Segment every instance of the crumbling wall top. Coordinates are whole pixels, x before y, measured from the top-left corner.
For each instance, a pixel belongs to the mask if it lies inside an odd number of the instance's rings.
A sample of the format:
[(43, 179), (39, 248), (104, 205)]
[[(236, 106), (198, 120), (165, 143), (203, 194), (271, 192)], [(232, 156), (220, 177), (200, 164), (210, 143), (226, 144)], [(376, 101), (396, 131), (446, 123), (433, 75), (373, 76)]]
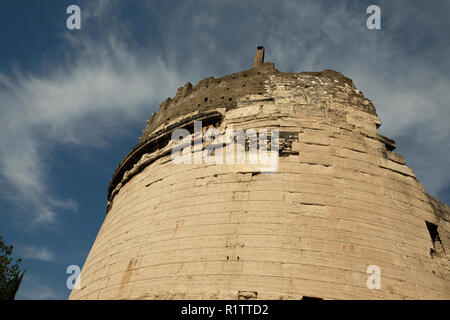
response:
[(232, 74), (219, 78), (209, 77), (202, 80), (194, 86), (189, 82), (182, 87), (178, 88), (177, 93), (174, 98), (168, 98), (160, 104), (159, 112), (153, 114), (141, 136), (140, 142), (144, 141), (160, 126), (170, 122), (170, 120), (192, 112), (203, 112), (213, 108), (223, 107), (229, 110), (237, 107), (238, 98), (246, 95), (257, 94), (262, 95), (266, 93), (266, 82), (271, 75), (277, 75), (283, 77), (291, 77), (295, 82), (295, 78), (302, 78), (313, 83), (317, 78), (325, 80), (324, 82), (331, 83), (327, 87), (332, 88), (335, 84), (334, 91), (337, 92), (343, 89), (339, 86), (346, 85), (353, 91), (350, 95), (354, 96), (354, 105), (357, 101), (367, 100), (364, 107), (368, 113), (376, 114), (373, 104), (363, 97), (355, 87), (351, 79), (348, 78), (336, 71), (327, 69), (320, 72), (305, 72), (297, 73), (281, 72), (276, 69), (273, 63), (266, 62), (258, 67)]

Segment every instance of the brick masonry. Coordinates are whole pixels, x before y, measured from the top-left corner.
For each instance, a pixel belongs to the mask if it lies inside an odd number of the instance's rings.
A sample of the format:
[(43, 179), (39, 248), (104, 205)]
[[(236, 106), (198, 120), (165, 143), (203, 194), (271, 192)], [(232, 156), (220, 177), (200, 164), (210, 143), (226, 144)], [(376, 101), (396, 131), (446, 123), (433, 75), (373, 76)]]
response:
[[(258, 67), (218, 79), (207, 78), (194, 87), (189, 84), (179, 89), (176, 98), (166, 100), (148, 123), (139, 143), (119, 165), (110, 184), (108, 195), (108, 213), (82, 269), (81, 289), (72, 291), (70, 299), (300, 299), (305, 296), (327, 299), (450, 299), (450, 208), (427, 194), (401, 155), (394, 153), (395, 143), (376, 132), (381, 123), (371, 102), (342, 74), (330, 70), (314, 73), (281, 73), (269, 62)], [(275, 174), (261, 174), (250, 166), (202, 164), (174, 165), (169, 154), (174, 144), (167, 138), (175, 128), (190, 126), (195, 119), (201, 119), (223, 132), (228, 128), (242, 129), (277, 128), (280, 132), (279, 171)], [(381, 289), (367, 289), (368, 265), (378, 265), (381, 270)], [(429, 228), (436, 227), (439, 238)]]

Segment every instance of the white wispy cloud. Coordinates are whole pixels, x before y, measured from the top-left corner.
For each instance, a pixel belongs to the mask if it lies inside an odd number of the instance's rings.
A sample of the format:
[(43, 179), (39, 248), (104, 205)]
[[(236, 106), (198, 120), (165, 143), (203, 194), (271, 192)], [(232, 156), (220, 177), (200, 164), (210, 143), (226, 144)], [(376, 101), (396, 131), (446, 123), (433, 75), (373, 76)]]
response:
[(96, 147), (104, 145), (113, 136), (117, 135), (121, 127), (148, 116), (157, 103), (169, 89), (174, 90), (178, 84), (177, 75), (156, 55), (141, 56), (135, 51), (131, 52), (124, 42), (118, 42), (113, 35), (108, 35), (107, 41), (99, 43), (88, 37), (81, 39), (71, 36), (66, 36), (66, 42), (71, 51), (76, 53), (71, 60), (55, 63), (51, 69), (41, 74), (30, 74), (18, 71), (12, 75), (0, 74), (0, 114), (3, 124), (0, 128), (0, 182), (3, 186), (2, 195), (9, 198), (19, 211), (19, 218), (26, 218), (31, 226), (52, 225), (58, 219), (58, 213), (65, 211), (76, 211), (78, 205), (74, 199), (59, 199), (52, 188), (51, 169), (51, 162), (54, 156), (52, 152), (55, 147), (70, 145)]
[(53, 252), (49, 249), (45, 247), (41, 247), (29, 246), (24, 248), (24, 258), (41, 260), (47, 262), (52, 262), (55, 260), (55, 256)]
[(25, 272), (24, 277), (15, 298), (17, 300), (47, 300), (64, 299), (65, 297), (61, 294), (58, 293), (53, 289), (42, 279), (36, 275)]

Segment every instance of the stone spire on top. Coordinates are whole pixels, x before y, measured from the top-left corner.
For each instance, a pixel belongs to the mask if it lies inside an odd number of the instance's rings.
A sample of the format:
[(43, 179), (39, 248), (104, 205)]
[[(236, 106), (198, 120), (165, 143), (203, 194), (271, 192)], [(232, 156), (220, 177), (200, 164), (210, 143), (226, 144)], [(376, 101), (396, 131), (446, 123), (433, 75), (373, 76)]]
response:
[(258, 46), (256, 50), (255, 56), (254, 59), (253, 68), (261, 67), (263, 65), (264, 61), (264, 47), (262, 46)]

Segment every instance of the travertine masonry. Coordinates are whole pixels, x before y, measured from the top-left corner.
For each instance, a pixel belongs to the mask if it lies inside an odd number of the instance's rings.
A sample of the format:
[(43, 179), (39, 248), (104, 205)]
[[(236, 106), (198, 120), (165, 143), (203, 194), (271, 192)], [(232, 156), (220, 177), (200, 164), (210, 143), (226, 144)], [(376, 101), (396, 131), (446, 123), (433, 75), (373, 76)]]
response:
[[(109, 187), (108, 213), (82, 270), (80, 290), (73, 290), (70, 299), (300, 299), (305, 296), (327, 299), (450, 299), (450, 208), (427, 194), (402, 156), (394, 152), (395, 143), (376, 132), (381, 123), (371, 102), (356, 89), (351, 80), (331, 70), (315, 73), (281, 73), (269, 62), (258, 67), (218, 79), (207, 78), (194, 87), (189, 84), (179, 89), (176, 98), (166, 100), (148, 123), (139, 143), (119, 165)], [(170, 152), (174, 145), (169, 136), (175, 128), (191, 128), (196, 119), (225, 132), (226, 128), (277, 128), (280, 132), (279, 172), (275, 174), (261, 174), (252, 167), (241, 165), (173, 165)], [(381, 289), (367, 289), (368, 265), (378, 265), (381, 270)]]

